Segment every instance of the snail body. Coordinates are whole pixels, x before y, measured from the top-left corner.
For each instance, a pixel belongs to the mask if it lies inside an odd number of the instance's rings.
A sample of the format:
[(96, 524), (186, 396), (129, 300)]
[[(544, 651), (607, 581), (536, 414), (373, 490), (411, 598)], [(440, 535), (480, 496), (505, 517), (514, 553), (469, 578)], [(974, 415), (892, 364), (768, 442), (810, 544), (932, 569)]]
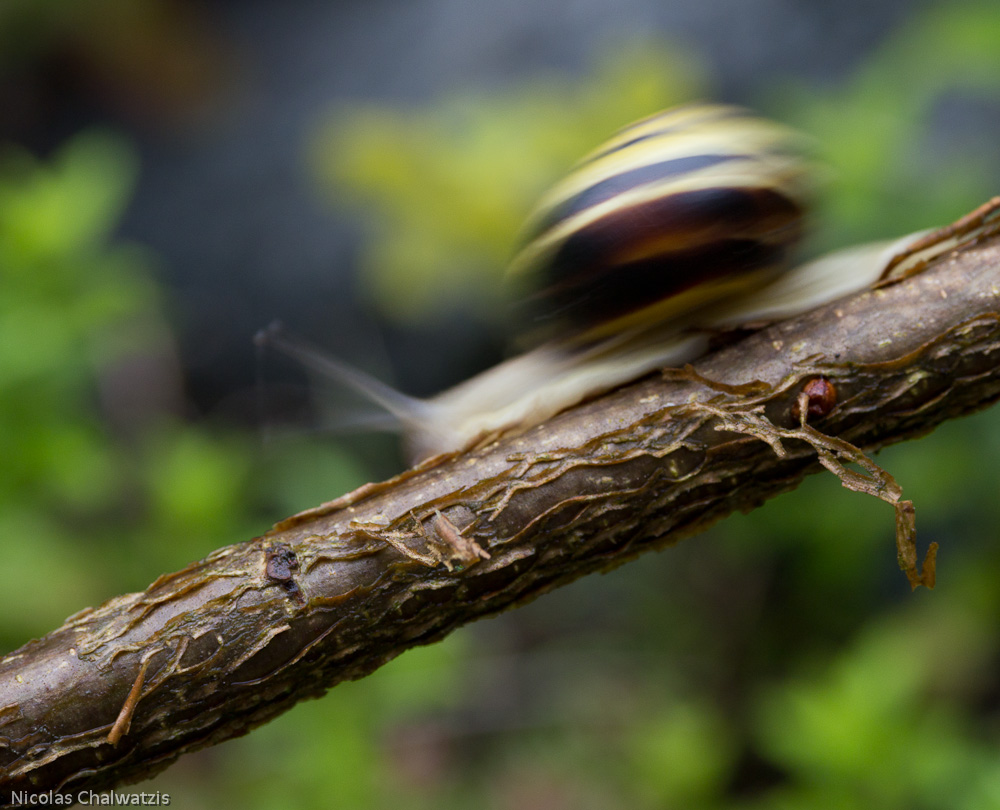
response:
[(916, 237), (841, 251), (806, 264), (794, 265), (794, 254), (803, 235), (812, 194), (813, 171), (801, 138), (793, 131), (735, 107), (699, 104), (668, 110), (628, 126), (588, 156), (544, 198), (529, 219), (523, 246), (510, 265), (511, 280), (533, 290), (524, 296), (534, 347), (428, 400), (411, 398), (332, 358), (325, 358), (283, 334), (269, 335), (275, 346), (364, 393), (396, 418), (413, 461), (462, 449), (489, 435), (526, 429), (581, 401), (662, 368), (687, 363), (707, 351), (710, 332), (759, 321), (786, 318), (878, 282), (892, 258)]
[(700, 317), (686, 318), (621, 334), (581, 349), (575, 341), (549, 343), (507, 360), (427, 400), (419, 400), (396, 414), (402, 423), (408, 455), (415, 461), (442, 453), (461, 450), (484, 436), (532, 427), (571, 406), (664, 367), (675, 367), (695, 360), (709, 349), (712, 330), (725, 331), (745, 324), (789, 318), (874, 284), (882, 277), (887, 264), (921, 234), (916, 234), (895, 240), (845, 249), (799, 266), (734, 300), (724, 299), (700, 310)]

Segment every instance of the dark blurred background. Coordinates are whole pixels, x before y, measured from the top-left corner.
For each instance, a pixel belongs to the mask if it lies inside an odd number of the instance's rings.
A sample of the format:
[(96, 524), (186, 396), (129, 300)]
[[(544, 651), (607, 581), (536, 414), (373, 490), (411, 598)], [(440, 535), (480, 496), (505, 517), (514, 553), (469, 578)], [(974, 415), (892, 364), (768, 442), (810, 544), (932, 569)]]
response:
[[(567, 2), (196, 2), (192, 0), (12, 0), (0, 7), (0, 535), (7, 558), (0, 570), (0, 652), (54, 628), (66, 615), (266, 529), (271, 522), (401, 468), (394, 438), (343, 430), (365, 416), (343, 393), (251, 341), (272, 320), (414, 394), (429, 395), (498, 360), (509, 337), (497, 299), (519, 224), (541, 190), (617, 127), (670, 104), (699, 97), (745, 104), (809, 132), (828, 166), (827, 193), (815, 222), (812, 251), (949, 223), (1000, 189), (1000, 9), (988, 2)], [(405, 655), (363, 682), (345, 685), (239, 741), (186, 758), (153, 783), (180, 807), (795, 808), (1000, 808), (997, 552), (998, 421), (989, 411), (878, 457), (916, 502), (921, 543), (941, 542), (940, 586), (911, 595), (894, 562), (892, 512), (821, 477), (749, 516), (731, 518), (712, 532)]]

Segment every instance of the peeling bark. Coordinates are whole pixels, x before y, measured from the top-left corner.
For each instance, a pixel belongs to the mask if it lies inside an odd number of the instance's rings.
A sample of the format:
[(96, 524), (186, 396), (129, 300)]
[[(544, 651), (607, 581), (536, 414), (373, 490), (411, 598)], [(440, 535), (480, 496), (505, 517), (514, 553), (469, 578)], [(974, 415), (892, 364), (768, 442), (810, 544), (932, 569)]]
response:
[[(416, 468), (285, 520), (265, 536), (221, 549), (181, 571), (161, 576), (144, 592), (124, 595), (70, 617), (64, 626), (0, 659), (0, 803), (16, 789), (30, 792), (96, 790), (149, 777), (184, 753), (242, 734), (341, 681), (363, 677), (409, 647), (438, 640), (463, 623), (509, 608), (594, 571), (607, 570), (647, 550), (673, 544), (736, 510), (748, 511), (824, 467), (842, 467), (844, 442), (868, 450), (924, 434), (942, 421), (981, 409), (1000, 396), (1000, 241), (995, 237), (938, 260), (913, 276), (772, 326), (704, 357), (691, 369), (658, 374), (568, 411), (522, 435), (496, 439), (464, 453), (430, 460)], [(860, 484), (897, 505), (897, 516), (909, 521), (913, 512), (877, 474)]]

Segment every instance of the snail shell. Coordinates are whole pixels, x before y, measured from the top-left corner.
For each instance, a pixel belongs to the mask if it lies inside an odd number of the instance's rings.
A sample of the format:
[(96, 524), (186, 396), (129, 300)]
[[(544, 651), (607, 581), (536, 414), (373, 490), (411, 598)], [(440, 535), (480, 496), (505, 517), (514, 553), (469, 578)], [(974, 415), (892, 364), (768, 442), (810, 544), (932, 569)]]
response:
[(689, 317), (704, 305), (751, 290), (789, 266), (791, 255), (801, 239), (812, 194), (814, 168), (804, 155), (804, 139), (792, 130), (752, 115), (741, 108), (715, 105), (688, 105), (652, 116), (627, 127), (580, 162), (572, 172), (546, 195), (529, 219), (525, 244), (510, 266), (512, 278), (530, 278), (531, 300), (541, 321), (553, 322), (562, 340), (572, 336), (584, 342)]

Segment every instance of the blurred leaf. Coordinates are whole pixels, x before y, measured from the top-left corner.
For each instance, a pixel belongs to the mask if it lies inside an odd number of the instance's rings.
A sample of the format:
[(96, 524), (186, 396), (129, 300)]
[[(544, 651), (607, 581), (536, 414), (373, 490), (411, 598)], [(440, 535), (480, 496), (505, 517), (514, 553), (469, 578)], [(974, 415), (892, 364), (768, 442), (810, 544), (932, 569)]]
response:
[(649, 712), (638, 720), (631, 732), (630, 774), (636, 793), (648, 798), (650, 807), (677, 806), (692, 808), (715, 804), (731, 776), (736, 752), (735, 740), (723, 717), (711, 706), (689, 702), (674, 705), (665, 710)]
[(0, 511), (0, 539), (3, 543), (4, 562), (0, 569), (0, 652), (19, 646), (29, 638), (40, 636), (59, 624), (69, 615), (97, 602), (101, 597), (97, 573), (100, 563), (92, 558), (90, 548), (75, 542), (70, 533), (55, 520), (45, 514), (6, 503)]
[(794, 782), (809, 791), (830, 791), (888, 808), (959, 806), (951, 802), (984, 777), (992, 781), (997, 767), (980, 756), (958, 711), (939, 701), (927, 702), (934, 689), (961, 690), (991, 658), (997, 646), (988, 626), (962, 610), (957, 612), (939, 599), (933, 607), (925, 601), (922, 610), (908, 609), (896, 618), (870, 625), (850, 650), (833, 661), (813, 662), (817, 672), (770, 690), (762, 704), (758, 731), (765, 751), (792, 773)]
[(89, 131), (75, 138), (64, 147), (50, 166), (39, 164), (26, 154), (7, 155), (8, 173), (14, 180), (0, 184), (0, 231), (4, 233), (3, 252), (16, 252), (20, 261), (10, 269), (99, 247), (117, 221), (133, 184), (136, 171), (134, 154), (128, 142), (107, 132)]
[(247, 472), (246, 446), (244, 441), (223, 442), (220, 437), (203, 435), (185, 426), (168, 427), (164, 425), (161, 433), (151, 441), (144, 466), (152, 499), (150, 518), (170, 533), (187, 533), (196, 532), (210, 536), (228, 525), (244, 505), (243, 493)]

